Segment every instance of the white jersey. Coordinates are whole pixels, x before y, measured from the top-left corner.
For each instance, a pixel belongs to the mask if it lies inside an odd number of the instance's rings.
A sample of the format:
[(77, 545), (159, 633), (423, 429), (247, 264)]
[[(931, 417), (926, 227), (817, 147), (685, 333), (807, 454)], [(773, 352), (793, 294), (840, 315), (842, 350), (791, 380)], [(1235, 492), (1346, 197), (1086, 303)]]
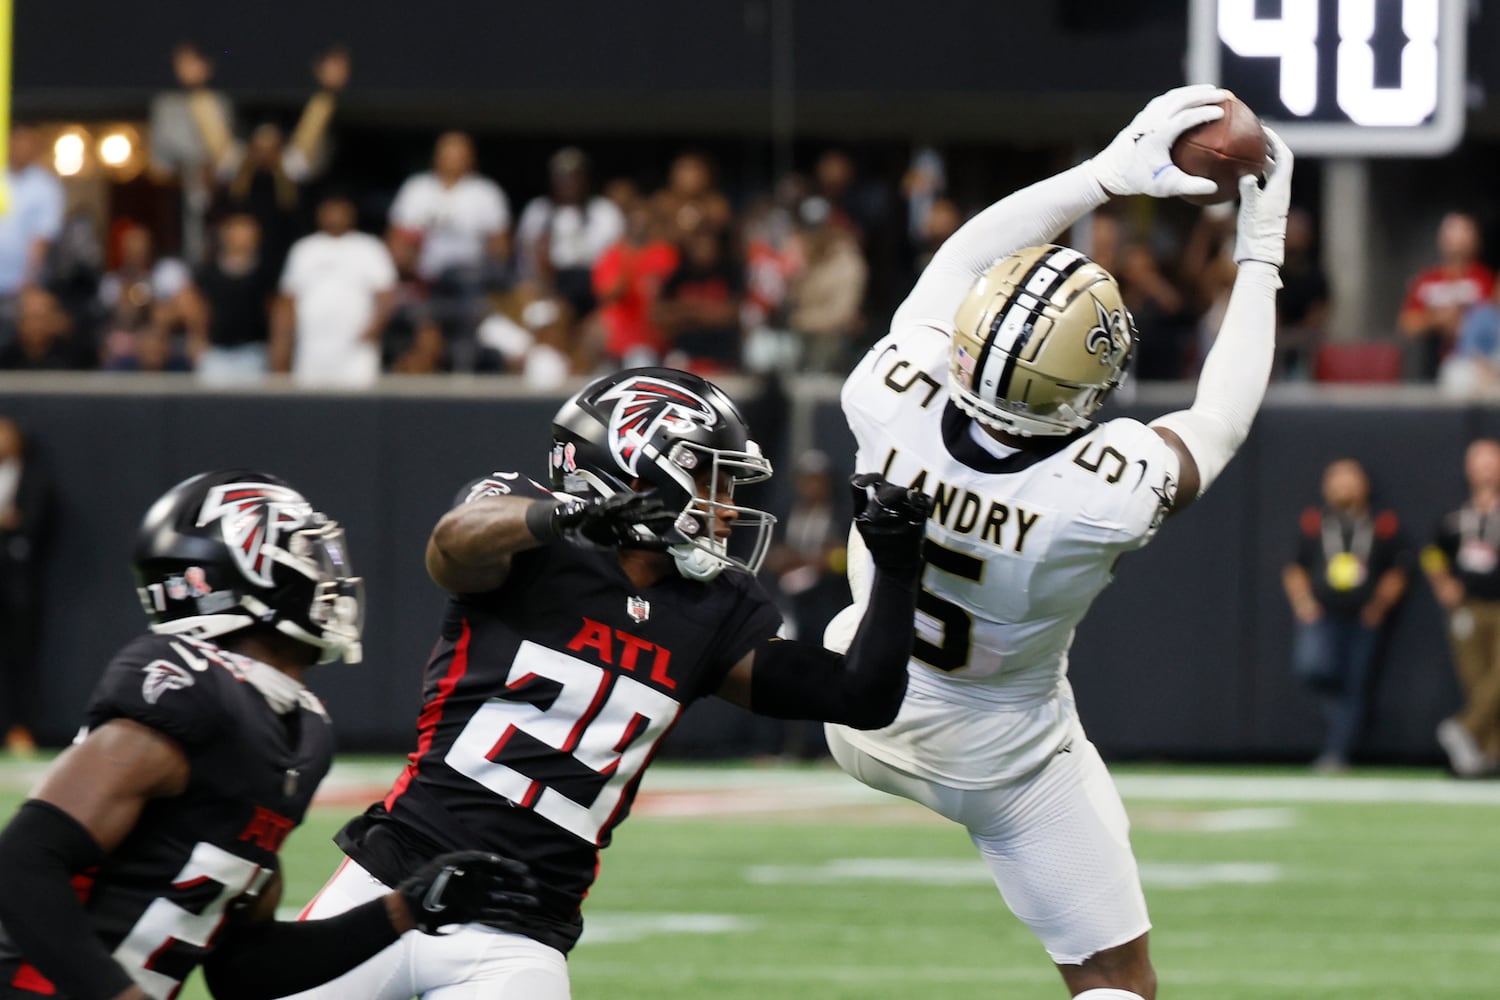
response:
[[(1118, 558), (1152, 539), (1174, 498), (1180, 460), (1160, 436), (1139, 421), (1115, 418), (1076, 436), (1048, 440), (1038, 449), (1021, 451), (1000, 445), (950, 402), (947, 387), (949, 333), (931, 320), (900, 322), (895, 329), (860, 362), (843, 387), (842, 405), (857, 442), (857, 470), (881, 472), (891, 482), (920, 489), (935, 498), (935, 508), (927, 529), (928, 560), (917, 605), (916, 635), (907, 701), (893, 726), (876, 732), (841, 731), (857, 748), (896, 766), (957, 787), (985, 787), (1030, 771), (1065, 746), (1076, 726), (1066, 660), (1076, 626), (1113, 575)], [(872, 565), (857, 536), (851, 536), (850, 577), (856, 603), (829, 627), (829, 645), (847, 644), (868, 594)]]

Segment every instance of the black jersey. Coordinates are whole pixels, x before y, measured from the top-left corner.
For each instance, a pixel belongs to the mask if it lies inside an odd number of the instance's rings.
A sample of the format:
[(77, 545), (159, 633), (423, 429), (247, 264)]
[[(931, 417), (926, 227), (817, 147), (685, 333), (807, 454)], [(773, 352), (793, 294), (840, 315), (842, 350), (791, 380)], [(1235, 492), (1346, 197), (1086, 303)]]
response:
[[(578, 907), (597, 874), (598, 853), (627, 814), (644, 770), (687, 704), (718, 689), (729, 668), (779, 629), (780, 615), (751, 576), (729, 570), (707, 584), (674, 574), (644, 590), (632, 586), (613, 551), (594, 551), (559, 543), (517, 553), (505, 584), (493, 592), (450, 599), (437, 646), (426, 668), (416, 750), (386, 800), (346, 827), (337, 840), (353, 859), (390, 886), (438, 850), (485, 849), (525, 861), (541, 884), (542, 913), (527, 934), (562, 951), (570, 948), (582, 930)], [(506, 493), (545, 497), (546, 489), (514, 474), (495, 475), (473, 486), (468, 498)]]
[[(302, 820), (311, 798), (330, 766), (333, 747), (331, 727), (318, 698), (303, 689), (280, 715), (248, 677), (273, 668), (204, 642), (151, 634), (131, 642), (113, 659), (91, 697), (84, 724), (91, 729), (117, 718), (132, 719), (168, 735), (181, 746), (191, 765), (190, 780), (182, 795), (148, 802), (127, 839), (98, 866), (73, 880), (95, 930), (116, 959), (147, 993), (162, 1000), (174, 995), (187, 975), (207, 954), (232, 899), (259, 893), (277, 870), (277, 853), (287, 834)], [(0, 932), (0, 996), (59, 995)]]

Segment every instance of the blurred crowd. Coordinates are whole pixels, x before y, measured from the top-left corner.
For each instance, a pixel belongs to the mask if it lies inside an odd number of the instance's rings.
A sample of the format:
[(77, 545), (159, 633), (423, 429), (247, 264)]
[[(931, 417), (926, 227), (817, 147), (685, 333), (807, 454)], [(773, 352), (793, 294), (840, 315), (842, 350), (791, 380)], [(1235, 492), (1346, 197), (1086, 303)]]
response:
[[(535, 169), (546, 190), (517, 207), (479, 161), (472, 136), (453, 130), (435, 138), (430, 165), (379, 199), (345, 185), (328, 137), (352, 65), (347, 51), (333, 50), (314, 60), (314, 90), (292, 129), (264, 123), (242, 134), (230, 97), (213, 88), (212, 59), (187, 43), (172, 53), (177, 87), (158, 95), (150, 107), (150, 178), (180, 194), (180, 232), (118, 214), (103, 228), (86, 212), (71, 212), (40, 132), (22, 123), (11, 132), (10, 211), (0, 219), (0, 368), (194, 372), (211, 384), (251, 381), (279, 371), (306, 385), (364, 387), (383, 373), (511, 372), (542, 388), (608, 367), (661, 362), (709, 374), (743, 371), (841, 372), (883, 329), (886, 317), (937, 248), (979, 204), (962, 207), (949, 190), (943, 155), (918, 148), (898, 184), (862, 177), (855, 159), (840, 149), (823, 150), (805, 173), (787, 173), (768, 191), (723, 190), (710, 157), (693, 151), (662, 160), (662, 184), (653, 190), (627, 178), (597, 178), (583, 149), (564, 147)], [(1233, 279), (1231, 210), (1211, 209), (1174, 227), (1130, 215), (1099, 214), (1073, 239), (1118, 275), (1145, 334), (1137, 374), (1147, 380), (1191, 377), (1212, 339)], [(1278, 372), (1286, 378), (1310, 377), (1329, 302), (1308, 214), (1296, 212), (1290, 228)]]
[[(0, 370), (192, 371), (215, 385), (288, 372), (301, 384), (360, 387), (384, 373), (508, 372), (542, 388), (613, 366), (664, 363), (711, 375), (740, 371), (843, 372), (863, 347), (883, 334), (887, 318), (940, 244), (995, 192), (970, 179), (979, 200), (961, 198), (942, 153), (919, 146), (899, 179), (828, 148), (765, 190), (724, 187), (708, 154), (690, 151), (660, 158), (658, 185), (630, 177), (597, 177), (587, 152), (569, 145), (527, 169), (541, 193), (516, 203), (486, 170), (470, 134), (451, 130), (435, 137), (428, 170), (372, 183), (369, 163), (341, 170), (329, 136), (352, 65), (349, 53), (335, 48), (313, 60), (311, 93), (289, 129), (267, 121), (245, 130), (232, 100), (213, 86), (214, 62), (189, 43), (172, 52), (177, 86), (156, 96), (150, 107), (148, 178), (178, 202), (168, 222), (115, 209), (106, 225), (71, 199), (53, 168), (48, 135), (22, 122), (10, 132), (8, 209), (0, 218)], [(1311, 212), (1294, 206), (1288, 225), (1275, 376), (1286, 380), (1434, 382), (1460, 394), (1500, 385), (1500, 312), (1495, 275), (1482, 261), (1481, 228), (1472, 216), (1451, 212), (1438, 226), (1435, 263), (1413, 277), (1391, 335), (1353, 342), (1329, 340), (1330, 292)], [(1217, 331), (1233, 282), (1233, 206), (1198, 208), (1139, 199), (1113, 202), (1066, 237), (1117, 275), (1143, 335), (1134, 375), (1147, 381), (1193, 378)]]
[(1436, 236), (1437, 260), (1412, 278), (1399, 317), (1399, 328), (1415, 353), (1415, 376), (1424, 381), (1436, 381), (1448, 392), (1459, 395), (1500, 385), (1500, 310), (1496, 304), (1496, 273), (1481, 260), (1482, 242), (1480, 225), (1472, 215), (1453, 211), (1442, 218)]
[(22, 124), (11, 132), (10, 207), (0, 227), (0, 368), (192, 371), (218, 385), (287, 371), (301, 384), (366, 386), (382, 372), (518, 372), (542, 388), (605, 366), (663, 362), (712, 374), (753, 368), (839, 371), (866, 325), (867, 225), (877, 221), (846, 153), (827, 151), (808, 177), (787, 177), (773, 196), (750, 198), (738, 213), (718, 186), (709, 158), (691, 151), (674, 157), (660, 190), (643, 190), (627, 179), (596, 185), (586, 153), (572, 146), (557, 151), (546, 165), (547, 189), (515, 214), (506, 192), (482, 170), (470, 135), (445, 131), (434, 143), (430, 167), (399, 184), (377, 235), (361, 230), (356, 197), (328, 169), (328, 129), (351, 68), (347, 52), (329, 52), (313, 65), (317, 86), (290, 135), (268, 123), (239, 138), (230, 99), (211, 88), (213, 64), (191, 44), (173, 52), (179, 88), (158, 96), (151, 109), (152, 177), (181, 191), (182, 233), (162, 233), (122, 217), (101, 234), (83, 217), (74, 225), (38, 130)]

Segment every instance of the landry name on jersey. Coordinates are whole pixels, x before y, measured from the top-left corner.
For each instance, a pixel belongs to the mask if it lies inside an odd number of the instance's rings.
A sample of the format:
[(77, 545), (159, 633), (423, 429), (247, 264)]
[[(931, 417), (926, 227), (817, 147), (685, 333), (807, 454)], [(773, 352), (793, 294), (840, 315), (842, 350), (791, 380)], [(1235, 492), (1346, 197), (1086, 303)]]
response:
[[(130, 643), (111, 662), (93, 694), (86, 713), (86, 728), (95, 728), (115, 719), (131, 719), (175, 739), (187, 756), (192, 771), (186, 791), (178, 797), (154, 800), (146, 806), (129, 836), (97, 869), (84, 873), (73, 882), (96, 931), (117, 960), (152, 998), (168, 1000), (207, 952), (224, 919), (226, 906), (238, 897), (258, 894), (276, 872), (281, 842), (301, 820), (331, 761), (333, 742), (330, 723), (318, 699), (305, 690), (290, 711), (279, 715), (246, 675), (273, 669), (205, 642), (149, 634)], [(0, 934), (0, 986), (18, 996), (61, 996)]]
[[(453, 597), (449, 604), (438, 644), (425, 672), (416, 753), (386, 800), (341, 832), (339, 843), (358, 863), (390, 885), (436, 850), (486, 849), (527, 862), (541, 884), (542, 913), (528, 934), (566, 951), (582, 931), (578, 907), (597, 873), (598, 853), (627, 814), (643, 771), (687, 704), (718, 689), (729, 668), (779, 628), (780, 617), (751, 576), (728, 570), (710, 584), (671, 575), (650, 589), (634, 589), (614, 553), (555, 543), (516, 554), (506, 583), (491, 593)], [(466, 490), (466, 500), (495, 495), (551, 496), (543, 487), (516, 474), (495, 474)]]
[[(933, 326), (911, 325), (885, 338), (862, 360), (845, 384), (841, 401), (858, 446), (857, 467), (930, 493), (936, 502), (927, 533), (927, 565), (917, 607), (911, 690), (957, 704), (993, 708), (1068, 696), (1064, 678), (1074, 630), (1096, 596), (1111, 581), (1118, 557), (1149, 542), (1175, 497), (1178, 458), (1155, 432), (1135, 420), (1114, 419), (1065, 437), (1038, 440), (1037, 449), (987, 448), (973, 421), (951, 402), (947, 389), (948, 337)], [(950, 756), (941, 742), (914, 732), (906, 734), (900, 760), (938, 777), (963, 782), (969, 770), (989, 781), (997, 775), (993, 763), (955, 746)], [(856, 601), (862, 604), (868, 589), (869, 567), (850, 566)], [(868, 750), (882, 737), (855, 733), (851, 739)], [(1003, 755), (1004, 737), (989, 735), (996, 755)], [(1024, 744), (1038, 735), (1015, 731), (1014, 740)]]

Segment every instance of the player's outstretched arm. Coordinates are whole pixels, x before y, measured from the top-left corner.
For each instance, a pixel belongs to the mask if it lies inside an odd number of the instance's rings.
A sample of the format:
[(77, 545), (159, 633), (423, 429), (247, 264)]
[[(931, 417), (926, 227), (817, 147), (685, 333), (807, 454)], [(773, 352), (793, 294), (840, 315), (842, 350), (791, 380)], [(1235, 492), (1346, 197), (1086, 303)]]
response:
[(339, 977), (386, 948), (408, 929), (436, 935), (441, 927), (473, 922), (509, 930), (521, 926), (524, 914), (536, 907), (535, 884), (522, 863), (484, 852), (468, 851), (441, 855), (406, 880), (398, 889), (331, 918), (299, 922), (273, 921), (276, 893), (267, 894), (252, 911), (247, 911), (229, 928), (204, 964), (205, 979), (215, 1000), (271, 1000), (317, 987)]
[(1114, 196), (1143, 194), (1158, 197), (1211, 194), (1216, 188), (1214, 181), (1185, 174), (1171, 162), (1170, 146), (1183, 131), (1221, 117), (1228, 92), (1207, 84), (1177, 88), (1152, 100), (1106, 148), (1089, 161), (1009, 195), (971, 219), (941, 246), (892, 325), (926, 321), (945, 328), (966, 291), (996, 260), (1025, 247), (1052, 242), (1066, 228)]
[(1192, 407), (1160, 417), (1152, 425), (1178, 455), (1182, 467), (1174, 511), (1183, 509), (1212, 484), (1247, 437), (1266, 390), (1274, 358), (1276, 323), (1276, 294), (1281, 285), (1279, 271), (1282, 263), (1294, 157), (1284, 142), (1267, 128), (1268, 159), (1264, 184), (1249, 176), (1241, 178), (1235, 256), (1239, 269), (1218, 334), (1204, 362)]
[(626, 543), (643, 545), (637, 528), (657, 532), (667, 530), (676, 518), (660, 501), (647, 495), (624, 491), (602, 500), (534, 500), (511, 496), (485, 497), (458, 505), (439, 520), (428, 541), (425, 564), (433, 581), (453, 594), (485, 593), (500, 587), (509, 575), (511, 558), (520, 551), (560, 541), (592, 548), (614, 548)]
[(842, 656), (815, 643), (772, 640), (762, 644), (731, 670), (718, 694), (759, 714), (782, 718), (828, 721), (868, 730), (888, 725), (895, 717), (905, 696), (908, 663), (914, 634), (912, 625), (923, 562), (922, 545), (933, 502), (927, 495), (890, 484), (877, 475), (867, 474), (853, 477), (857, 515), (854, 522), (872, 555), (876, 568), (868, 605), (851, 644)]
[(128, 719), (115, 719), (96, 729), (57, 759), (34, 794), (0, 834), (0, 921), (24, 958), (64, 994), (79, 1000), (146, 1000), (146, 996), (95, 934), (88, 915), (70, 883), (75, 876), (103, 861), (130, 833), (150, 799), (180, 795), (187, 786), (191, 767), (178, 743), (150, 727)]

